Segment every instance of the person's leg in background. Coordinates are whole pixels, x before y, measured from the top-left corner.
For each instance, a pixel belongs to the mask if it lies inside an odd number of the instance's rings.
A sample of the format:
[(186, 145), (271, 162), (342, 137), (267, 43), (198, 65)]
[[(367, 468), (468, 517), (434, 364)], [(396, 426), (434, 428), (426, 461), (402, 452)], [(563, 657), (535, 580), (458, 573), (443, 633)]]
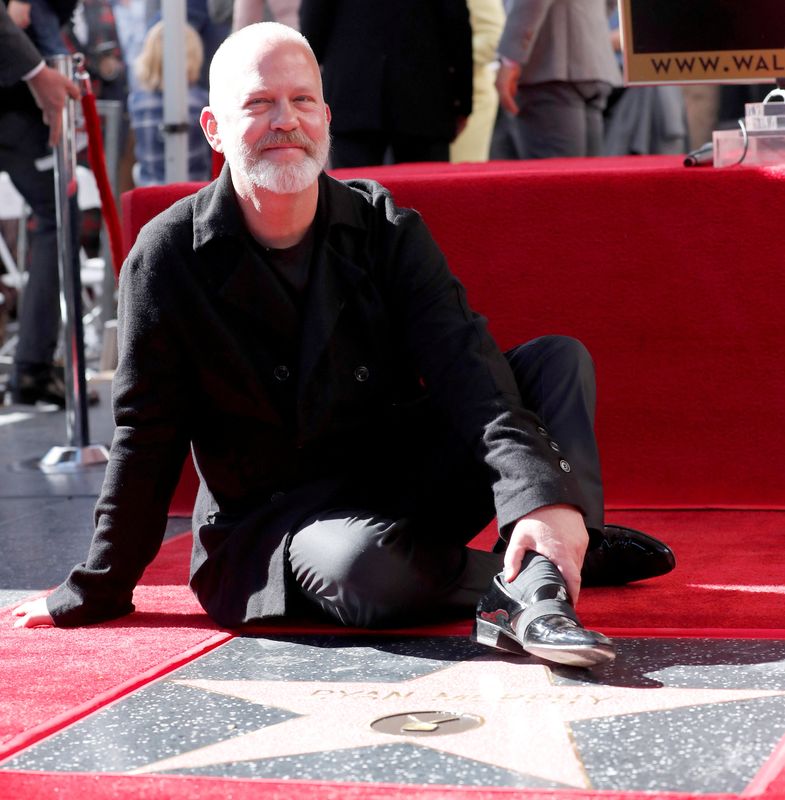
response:
[(576, 84), (555, 81), (539, 84), (521, 85), (516, 98), (520, 109), (517, 116), (509, 121), (511, 135), (515, 141), (516, 154), (519, 159), (593, 156), (601, 154), (602, 142), (602, 114), (610, 87), (600, 82), (583, 82)]
[[(52, 366), (61, 323), (58, 258), (57, 223), (53, 167), (39, 169), (35, 163), (42, 159), (51, 161), (51, 151), (48, 145), (48, 130), (34, 113), (13, 112), (3, 116), (0, 137), (0, 168), (4, 169), (31, 209), (35, 226), (30, 245), (30, 261), (28, 279), (22, 294), (17, 345), (9, 384), (12, 402), (25, 404), (48, 403), (65, 407), (65, 387), (60, 373)], [(78, 268), (78, 243), (79, 215), (75, 196), (71, 205), (74, 269)]]

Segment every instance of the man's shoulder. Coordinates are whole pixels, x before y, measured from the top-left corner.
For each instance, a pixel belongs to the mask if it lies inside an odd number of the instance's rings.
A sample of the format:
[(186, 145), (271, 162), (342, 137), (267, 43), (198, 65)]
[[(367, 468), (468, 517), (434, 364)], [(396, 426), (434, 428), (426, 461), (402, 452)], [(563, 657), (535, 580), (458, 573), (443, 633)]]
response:
[(370, 204), (378, 204), (392, 198), (392, 193), (383, 185), (374, 179), (358, 177), (341, 179), (330, 177), (330, 181), (335, 185), (342, 187), (362, 200)]
[[(198, 196), (212, 187), (208, 185), (194, 193), (174, 199), (168, 207), (153, 216), (140, 228), (136, 241), (137, 245), (141, 243), (148, 246), (158, 243), (164, 243), (173, 244), (185, 238), (190, 242), (193, 236), (194, 220), (194, 211)], [(167, 191), (162, 187), (156, 187), (156, 191)]]
[(153, 216), (140, 228), (123, 270), (155, 269), (165, 264), (169, 269), (177, 261), (189, 257), (193, 251), (194, 231), (194, 209), (198, 192), (175, 200), (167, 208)]
[(333, 204), (351, 206), (361, 214), (382, 214), (390, 222), (398, 224), (407, 219), (413, 217), (419, 218), (419, 214), (414, 209), (398, 206), (392, 192), (382, 184), (375, 180), (361, 177), (341, 179), (328, 177), (330, 187), (333, 198)]

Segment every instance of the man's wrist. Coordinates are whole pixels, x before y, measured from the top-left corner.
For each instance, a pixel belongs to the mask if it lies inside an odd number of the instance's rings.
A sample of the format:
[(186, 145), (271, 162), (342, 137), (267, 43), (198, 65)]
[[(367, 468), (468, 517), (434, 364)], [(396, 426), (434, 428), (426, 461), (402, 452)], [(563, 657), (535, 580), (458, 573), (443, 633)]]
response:
[(42, 60), (31, 70), (22, 76), (21, 80), (28, 82), (34, 78), (44, 69), (46, 65), (44, 61)]

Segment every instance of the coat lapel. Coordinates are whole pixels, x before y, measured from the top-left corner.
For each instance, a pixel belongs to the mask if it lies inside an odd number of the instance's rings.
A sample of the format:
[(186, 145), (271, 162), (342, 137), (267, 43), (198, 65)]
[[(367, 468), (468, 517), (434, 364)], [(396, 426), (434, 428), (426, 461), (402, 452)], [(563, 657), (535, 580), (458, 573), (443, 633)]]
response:
[(365, 225), (351, 192), (339, 182), (323, 174), (319, 178), (319, 204), (317, 210), (315, 243), (304, 316), (299, 372), (298, 403), (305, 397), (315, 369), (333, 337), (336, 325), (346, 305), (353, 298), (362, 282), (368, 280), (365, 271), (343, 255), (343, 252), (354, 252), (354, 248), (345, 244), (336, 249), (332, 242), (353, 229), (364, 229)]

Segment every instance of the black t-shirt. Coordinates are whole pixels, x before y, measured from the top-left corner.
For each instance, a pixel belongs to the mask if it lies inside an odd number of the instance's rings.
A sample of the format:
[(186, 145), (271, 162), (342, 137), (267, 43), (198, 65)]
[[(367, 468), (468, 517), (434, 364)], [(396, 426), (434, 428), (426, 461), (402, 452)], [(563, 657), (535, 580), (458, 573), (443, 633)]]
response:
[(270, 268), (301, 314), (310, 272), (314, 241), (314, 225), (312, 224), (301, 241), (292, 247), (280, 249), (263, 247), (256, 242), (256, 249), (259, 256)]

